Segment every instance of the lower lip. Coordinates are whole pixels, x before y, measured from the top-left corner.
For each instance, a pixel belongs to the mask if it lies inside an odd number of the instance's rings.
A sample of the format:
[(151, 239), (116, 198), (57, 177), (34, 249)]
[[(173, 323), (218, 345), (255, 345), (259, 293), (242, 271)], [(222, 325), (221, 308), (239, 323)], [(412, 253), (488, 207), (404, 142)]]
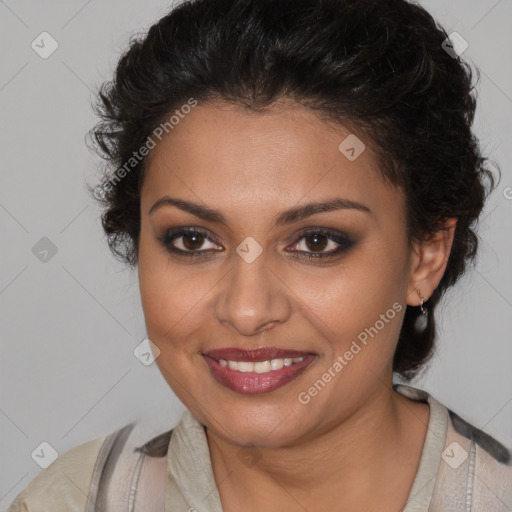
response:
[(239, 372), (220, 365), (218, 361), (208, 356), (203, 356), (210, 369), (213, 376), (219, 383), (232, 390), (240, 393), (249, 394), (258, 394), (272, 391), (285, 385), (299, 376), (304, 370), (308, 366), (314, 361), (316, 355), (306, 355), (302, 361), (295, 363), (290, 366), (264, 373), (248, 372)]

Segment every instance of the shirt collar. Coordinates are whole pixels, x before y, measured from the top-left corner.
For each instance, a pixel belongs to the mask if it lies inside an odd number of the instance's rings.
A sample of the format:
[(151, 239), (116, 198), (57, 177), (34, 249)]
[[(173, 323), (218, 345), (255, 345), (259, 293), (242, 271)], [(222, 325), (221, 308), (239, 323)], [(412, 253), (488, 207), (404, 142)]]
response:
[(403, 512), (428, 512), (429, 506), (432, 499), (442, 453), (445, 447), (449, 419), (446, 407), (425, 391), (403, 384), (394, 384), (393, 388), (402, 395), (417, 401), (428, 402), (430, 409), (428, 427), (418, 469), (409, 494), (408, 500)]
[[(170, 441), (167, 457), (167, 472), (176, 483), (183, 496), (192, 509), (203, 512), (222, 512), (222, 508), (220, 498), (214, 477), (206, 434), (204, 426), (186, 408), (179, 423), (173, 431)], [(170, 486), (167, 482), (166, 487), (166, 495), (169, 494)]]
[[(191, 508), (203, 512), (223, 512), (219, 493), (215, 482), (205, 427), (186, 409), (171, 436), (167, 457), (168, 479), (166, 485), (166, 496), (169, 496), (175, 484)], [(417, 473), (414, 480), (404, 512), (427, 512), (432, 496), (442, 452), (445, 446), (448, 423), (448, 413), (446, 407), (436, 400), (428, 392), (403, 384), (394, 384), (393, 389), (404, 396), (416, 400), (428, 402), (430, 407), (429, 423)], [(174, 483), (169, 482), (170, 477)]]

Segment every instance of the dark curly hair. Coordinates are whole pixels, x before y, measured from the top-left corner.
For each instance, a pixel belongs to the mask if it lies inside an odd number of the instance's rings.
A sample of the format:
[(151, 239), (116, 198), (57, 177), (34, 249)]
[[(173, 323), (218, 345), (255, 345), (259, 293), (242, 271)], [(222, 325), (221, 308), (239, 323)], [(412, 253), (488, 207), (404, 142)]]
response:
[(456, 54), (445, 51), (448, 34), (422, 7), (406, 0), (188, 0), (177, 5), (142, 36), (134, 36), (118, 64), (113, 80), (101, 85), (95, 110), (101, 119), (91, 132), (93, 147), (107, 161), (100, 184), (87, 190), (104, 209), (101, 219), (113, 255), (133, 268), (137, 265), (140, 224), (140, 194), (147, 158), (133, 158), (136, 151), (145, 145), (156, 128), (179, 107), (191, 102), (225, 102), (260, 113), (288, 99), (335, 125), (356, 129), (371, 141), (378, 155), (381, 176), (405, 195), (407, 207), (406, 224), (409, 244), (423, 240), (444, 227), (444, 219), (457, 218), (453, 244), (445, 273), (427, 304), (427, 324), (417, 321), (421, 314), (419, 307), (407, 307), (394, 358), (393, 371), (410, 381), (432, 356), (436, 334), (434, 310), (445, 290), (456, 282), (476, 256), (478, 241), (475, 225), (488, 194), (496, 183), (472, 129), (476, 100), (472, 68)]

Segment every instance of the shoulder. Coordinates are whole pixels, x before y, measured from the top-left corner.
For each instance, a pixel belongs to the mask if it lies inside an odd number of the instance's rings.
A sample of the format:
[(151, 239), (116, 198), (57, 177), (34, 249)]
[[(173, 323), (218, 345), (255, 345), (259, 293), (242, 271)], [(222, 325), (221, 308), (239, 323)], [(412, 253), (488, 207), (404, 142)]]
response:
[(122, 431), (131, 426), (126, 426), (107, 435), (96, 438), (76, 446), (59, 455), (51, 465), (44, 469), (19, 493), (11, 504), (7, 512), (32, 512), (53, 510), (52, 512), (85, 510), (90, 486), (94, 471), (100, 456), (110, 442), (119, 435)]
[(469, 509), (476, 512), (507, 512), (512, 510), (512, 454), (511, 450), (489, 434), (471, 424), (451, 410), (447, 409), (449, 419), (447, 427), (445, 447), (442, 453), (432, 505), (432, 512), (448, 510), (456, 511)]
[(430, 406), (430, 414), (427, 436), (422, 457), (425, 462), (421, 490), (435, 482), (430, 497), (429, 512), (443, 512), (447, 510), (454, 512), (469, 510), (476, 512), (512, 512), (512, 450), (494, 437), (474, 425), (437, 400), (429, 392), (402, 384), (396, 384), (392, 387), (401, 394), (412, 399), (428, 402)]
[(508, 468), (512, 472), (512, 450), (504, 445), (489, 434), (479, 429), (461, 417), (453, 411), (448, 408), (448, 412), (450, 419), (450, 427), (453, 431), (467, 439), (475, 441), (476, 450), (494, 467), (502, 469)]
[(451, 410), (449, 410), (450, 421), (449, 436), (452, 442), (467, 443), (468, 473), (467, 486), (473, 497), (473, 504), (492, 504), (496, 505), (500, 503), (512, 508), (512, 450), (490, 435), (474, 426)]

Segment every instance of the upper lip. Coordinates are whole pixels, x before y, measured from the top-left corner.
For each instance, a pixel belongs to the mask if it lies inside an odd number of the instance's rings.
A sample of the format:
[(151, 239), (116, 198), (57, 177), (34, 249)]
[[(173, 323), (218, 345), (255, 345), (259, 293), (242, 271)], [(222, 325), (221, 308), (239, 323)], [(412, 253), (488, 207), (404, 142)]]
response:
[(227, 348), (216, 349), (205, 352), (205, 355), (210, 357), (218, 361), (219, 359), (242, 362), (259, 362), (273, 359), (284, 358), (289, 358), (300, 357), (313, 354), (309, 352), (295, 350), (291, 350), (274, 347), (264, 347), (256, 349), (247, 350), (234, 347), (229, 347)]

